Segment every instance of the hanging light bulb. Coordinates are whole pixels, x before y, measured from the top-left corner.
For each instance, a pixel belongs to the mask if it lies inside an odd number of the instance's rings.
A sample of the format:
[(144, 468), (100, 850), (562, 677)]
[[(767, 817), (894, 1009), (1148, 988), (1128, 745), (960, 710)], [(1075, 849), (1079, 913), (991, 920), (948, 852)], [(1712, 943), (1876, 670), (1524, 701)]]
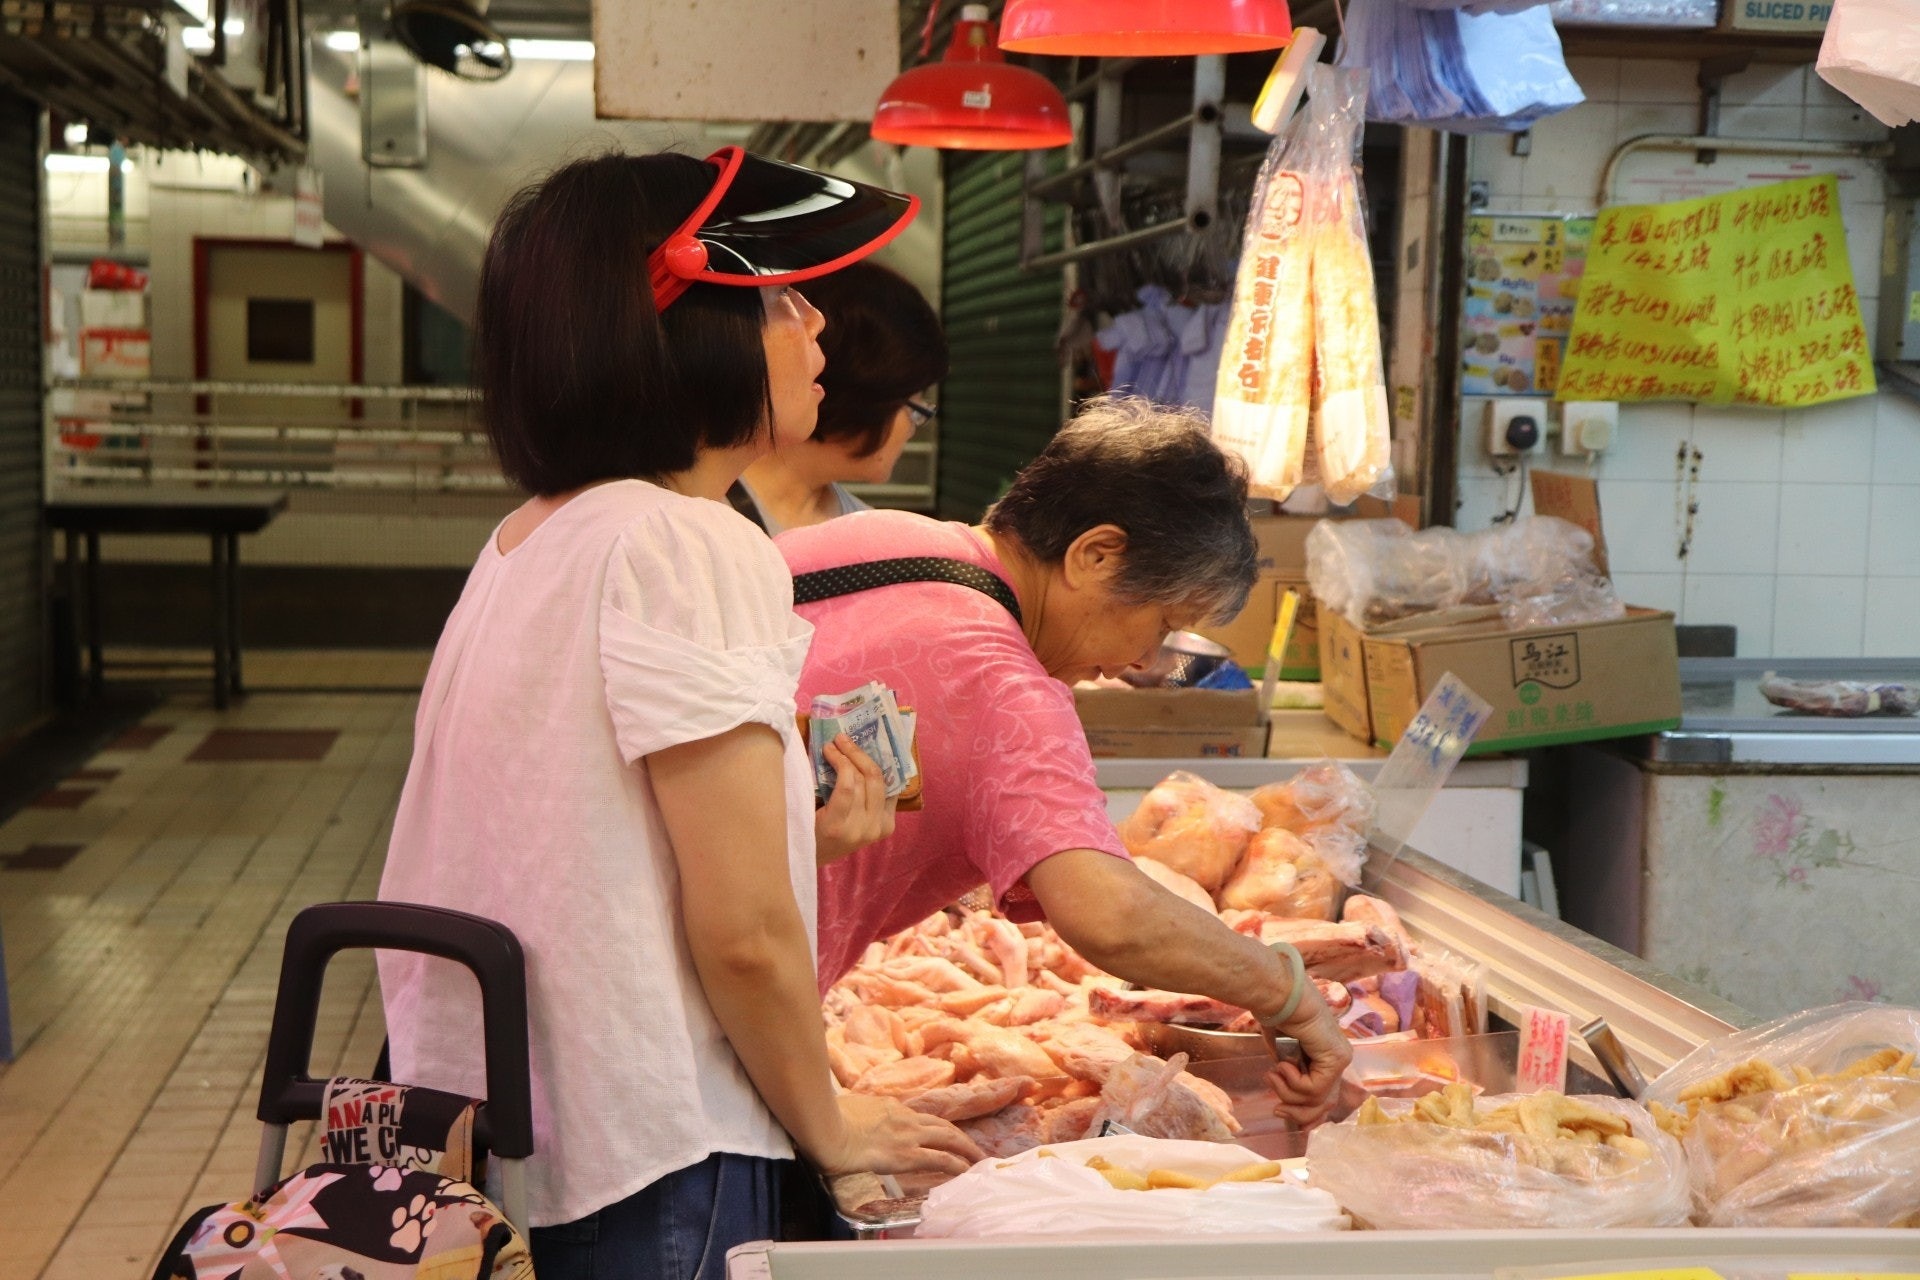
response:
[(1006, 63), (995, 41), (995, 31), (986, 5), (964, 5), (943, 61), (910, 68), (891, 81), (877, 105), (871, 132), (874, 139), (899, 144), (970, 150), (1020, 150), (1058, 147), (1073, 140), (1065, 96), (1039, 73)]
[(1003, 16), (1001, 48), (1029, 54), (1096, 56), (1158, 56), (1220, 54), (1277, 49), (1288, 44), (1292, 29), (1286, 0), (1007, 0)]

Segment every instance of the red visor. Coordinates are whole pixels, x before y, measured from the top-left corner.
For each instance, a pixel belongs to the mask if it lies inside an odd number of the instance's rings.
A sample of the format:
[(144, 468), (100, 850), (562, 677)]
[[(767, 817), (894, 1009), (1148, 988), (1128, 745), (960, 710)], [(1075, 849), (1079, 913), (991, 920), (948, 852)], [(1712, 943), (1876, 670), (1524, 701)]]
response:
[(657, 311), (663, 311), (693, 283), (756, 287), (796, 283), (830, 274), (878, 250), (898, 235), (919, 211), (918, 198), (754, 155), (737, 146), (726, 146), (706, 159), (721, 171), (714, 187), (679, 228), (648, 256), (650, 280)]

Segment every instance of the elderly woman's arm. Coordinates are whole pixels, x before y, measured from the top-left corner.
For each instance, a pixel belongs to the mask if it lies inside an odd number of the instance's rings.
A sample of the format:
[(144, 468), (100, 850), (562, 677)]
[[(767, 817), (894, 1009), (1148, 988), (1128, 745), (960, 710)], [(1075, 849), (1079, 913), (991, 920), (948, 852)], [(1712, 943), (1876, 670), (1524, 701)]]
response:
[[(1099, 968), (1138, 985), (1211, 997), (1267, 1017), (1277, 1013), (1290, 998), (1289, 967), (1259, 941), (1234, 932), (1216, 917), (1163, 888), (1126, 860), (1094, 849), (1063, 850), (1033, 866), (1025, 879), (1053, 926), (1070, 946)], [(1309, 1060), (1305, 1073), (1283, 1066), (1276, 1081), (1284, 1113), (1305, 1126), (1322, 1120), (1335, 1102), (1340, 1075), (1351, 1058), (1350, 1046), (1312, 983), (1308, 984), (1293, 1014), (1279, 1030), (1298, 1039)]]

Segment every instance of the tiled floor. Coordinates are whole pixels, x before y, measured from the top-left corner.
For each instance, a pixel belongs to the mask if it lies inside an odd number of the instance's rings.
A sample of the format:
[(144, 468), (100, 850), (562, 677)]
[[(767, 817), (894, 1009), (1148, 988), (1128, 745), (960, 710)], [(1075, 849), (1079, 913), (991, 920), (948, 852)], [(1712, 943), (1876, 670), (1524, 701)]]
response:
[[(272, 686), (312, 687), (347, 673), (354, 686), (416, 687), (424, 654), (330, 659), (323, 677), (291, 655), (248, 655), (253, 695), (222, 713), (197, 691), (173, 696), (56, 790), (57, 801), (26, 808), (0, 826), (0, 933), (11, 990), (15, 1063), (0, 1066), (0, 1280), (106, 1280), (147, 1275), (172, 1230), (191, 1208), (246, 1193), (260, 1136), (253, 1114), (285, 930), (295, 912), (312, 902), (374, 895), (391, 817), (407, 763), (415, 698), (410, 692), (279, 693)], [(347, 953), (329, 971), (311, 1069), (316, 1076), (370, 1071), (383, 1033), (370, 955)], [(311, 1159), (306, 1132), (290, 1140), (288, 1168)]]

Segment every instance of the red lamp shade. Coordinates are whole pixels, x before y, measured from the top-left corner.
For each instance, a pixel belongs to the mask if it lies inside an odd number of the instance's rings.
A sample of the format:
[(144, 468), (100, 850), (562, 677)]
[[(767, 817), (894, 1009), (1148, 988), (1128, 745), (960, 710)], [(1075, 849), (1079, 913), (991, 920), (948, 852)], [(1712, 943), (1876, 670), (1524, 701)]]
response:
[(1007, 0), (1003, 14), (1001, 48), (1029, 54), (1096, 56), (1163, 56), (1237, 53), (1282, 48), (1291, 40), (1292, 28), (1286, 0)]
[(1019, 150), (1058, 147), (1072, 141), (1073, 133), (1064, 96), (1048, 79), (1033, 71), (1007, 64), (994, 41), (994, 25), (985, 19), (985, 7), (968, 5), (955, 25), (952, 43), (941, 62), (914, 67), (897, 76), (884, 91), (875, 112), (871, 134), (875, 139), (898, 144), (969, 150)]

